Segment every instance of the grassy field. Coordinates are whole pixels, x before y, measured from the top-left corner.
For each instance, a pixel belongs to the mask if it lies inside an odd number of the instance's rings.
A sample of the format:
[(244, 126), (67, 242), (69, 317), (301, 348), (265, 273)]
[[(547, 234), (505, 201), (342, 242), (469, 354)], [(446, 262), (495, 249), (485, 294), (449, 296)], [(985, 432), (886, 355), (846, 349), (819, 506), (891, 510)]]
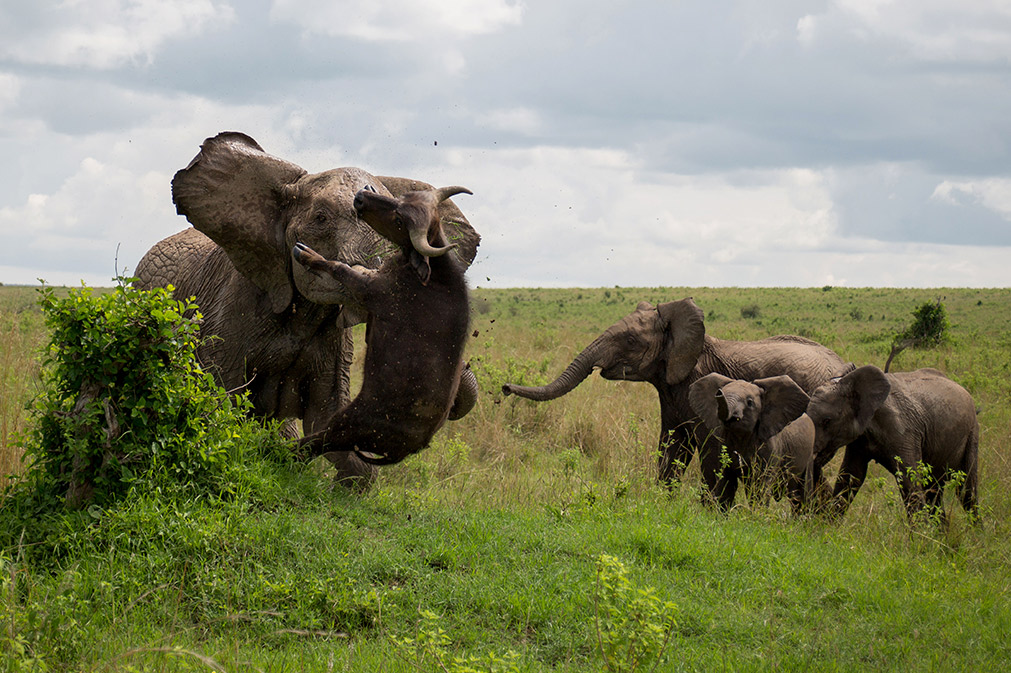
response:
[[(334, 488), (318, 468), (277, 467), (232, 501), (182, 503), (145, 497), (96, 513), (85, 534), (73, 528), (56, 535), (44, 564), (33, 549), (14, 544), (0, 551), (0, 670), (428, 671), (433, 670), (608, 671), (599, 646), (611, 622), (597, 617), (611, 587), (595, 573), (602, 554), (622, 562), (633, 587), (674, 606), (673, 628), (656, 670), (1001, 670), (1011, 658), (1009, 458), (1011, 454), (1011, 290), (961, 289), (915, 290), (826, 288), (655, 288), (474, 290), (473, 338), (467, 353), (484, 390), (477, 408), (463, 420), (447, 425), (427, 451), (383, 472), (377, 487), (362, 497)], [(720, 338), (751, 339), (790, 332), (816, 339), (858, 364), (885, 364), (892, 336), (910, 323), (917, 305), (941, 298), (951, 321), (952, 341), (938, 349), (902, 351), (892, 370), (936, 366), (969, 390), (980, 408), (982, 524), (970, 526), (955, 503), (951, 529), (909, 528), (892, 477), (875, 467), (842, 523), (791, 519), (785, 503), (754, 509), (746, 501), (725, 517), (699, 505), (699, 476), (693, 463), (683, 484), (669, 492), (656, 485), (655, 451), (659, 426), (657, 396), (648, 384), (605, 381), (594, 375), (566, 397), (544, 405), (500, 396), (502, 382), (541, 383), (553, 378), (583, 346), (642, 300), (654, 302), (692, 296), (706, 314), (707, 331)], [(20, 465), (13, 434), (27, 426), (24, 404), (32, 394), (45, 333), (30, 288), (0, 288), (0, 416), (3, 433), (0, 464), (7, 472)], [(624, 598), (625, 633), (637, 616), (657, 627), (659, 618)]]

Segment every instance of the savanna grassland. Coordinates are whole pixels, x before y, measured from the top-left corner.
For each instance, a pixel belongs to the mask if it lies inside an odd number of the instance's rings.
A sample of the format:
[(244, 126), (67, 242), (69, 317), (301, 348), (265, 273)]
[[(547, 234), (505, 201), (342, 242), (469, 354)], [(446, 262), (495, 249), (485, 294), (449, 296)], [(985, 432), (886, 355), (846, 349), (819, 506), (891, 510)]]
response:
[[(229, 671), (495, 671), (710, 670), (1002, 670), (1011, 658), (1011, 490), (1011, 289), (853, 289), (830, 287), (805, 289), (663, 288), (474, 290), (470, 360), (483, 389), (479, 404), (467, 417), (444, 428), (427, 451), (383, 472), (376, 487), (362, 495), (333, 486), (320, 464), (306, 468), (281, 461), (254, 465), (227, 497), (181, 500), (150, 493), (77, 515), (30, 545), (15, 531), (0, 531), (7, 543), (0, 551), (0, 671), (224, 670)], [(754, 508), (744, 500), (726, 517), (700, 505), (697, 466), (670, 492), (657, 485), (655, 452), (659, 427), (657, 395), (647, 384), (605, 381), (594, 375), (563, 399), (541, 404), (501, 396), (503, 382), (542, 384), (555, 376), (585, 344), (643, 300), (654, 302), (692, 296), (706, 314), (707, 332), (723, 339), (755, 339), (786, 332), (811, 337), (858, 364), (884, 364), (892, 340), (923, 302), (941, 299), (951, 324), (948, 344), (898, 354), (891, 370), (936, 366), (969, 390), (979, 407), (981, 524), (971, 525), (949, 492), (950, 528), (908, 525), (893, 479), (876, 465), (842, 522), (790, 518), (786, 503)], [(21, 470), (17, 438), (33, 422), (23, 406), (34, 394), (46, 331), (32, 289), (0, 289), (0, 468)], [(606, 574), (617, 563), (627, 575)]]

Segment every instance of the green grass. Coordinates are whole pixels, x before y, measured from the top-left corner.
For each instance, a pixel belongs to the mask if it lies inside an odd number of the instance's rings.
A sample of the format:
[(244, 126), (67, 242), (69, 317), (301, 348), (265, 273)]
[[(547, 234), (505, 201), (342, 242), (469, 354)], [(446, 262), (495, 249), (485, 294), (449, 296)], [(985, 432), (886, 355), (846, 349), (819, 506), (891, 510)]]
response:
[[(396, 639), (416, 635), (420, 609), (434, 612), (457, 657), (515, 651), (522, 671), (601, 671), (594, 620), (596, 560), (605, 553), (627, 565), (632, 581), (677, 606), (674, 632), (658, 670), (1000, 670), (1011, 657), (1011, 607), (1008, 458), (1011, 447), (1011, 290), (614, 288), (550, 290), (476, 290), (470, 356), (483, 387), (482, 400), (468, 417), (445, 428), (427, 451), (383, 472), (376, 488), (361, 497), (334, 487), (315, 467), (253, 465), (241, 496), (223, 502), (138, 498), (109, 511), (86, 513), (87, 527), (64, 526), (36, 548), (12, 543), (0, 552), (0, 671), (29, 670), (34, 655), (51, 670), (418, 671)], [(697, 467), (672, 494), (656, 486), (654, 452), (659, 425), (656, 395), (646, 384), (607, 382), (594, 375), (568, 396), (546, 405), (502, 397), (497, 388), (507, 380), (545, 381), (557, 374), (582, 347), (641, 300), (660, 301), (694, 295), (715, 337), (751, 339), (782, 333), (807, 334), (859, 364), (884, 364), (893, 334), (908, 325), (918, 304), (943, 296), (954, 339), (940, 349), (903, 351), (892, 369), (937, 366), (968, 388), (980, 407), (982, 524), (970, 527), (948, 494), (954, 517), (950, 531), (908, 527), (894, 482), (875, 468), (841, 524), (792, 519), (784, 502), (765, 509), (742, 504), (725, 517), (699, 505)], [(30, 323), (31, 303), (9, 303), (8, 288), (0, 288), (0, 322), (30, 336), (12, 366), (34, 372), (42, 322)], [(21, 408), (31, 391), (10, 388), (5, 377), (2, 410)], [(757, 318), (742, 318), (741, 307), (758, 307)], [(5, 444), (0, 460), (18, 451)], [(16, 641), (24, 652), (2, 651)]]

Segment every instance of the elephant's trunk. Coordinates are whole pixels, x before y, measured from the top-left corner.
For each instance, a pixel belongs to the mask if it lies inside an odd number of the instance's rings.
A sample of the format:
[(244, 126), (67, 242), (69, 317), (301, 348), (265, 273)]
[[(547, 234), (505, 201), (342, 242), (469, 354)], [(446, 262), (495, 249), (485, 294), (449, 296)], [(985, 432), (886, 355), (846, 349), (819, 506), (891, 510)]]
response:
[(577, 355), (562, 373), (553, 381), (547, 385), (536, 387), (521, 386), (508, 383), (502, 386), (502, 391), (505, 395), (514, 394), (524, 398), (539, 401), (549, 401), (567, 394), (589, 376), (597, 362), (602, 338), (598, 338)]
[(716, 394), (718, 417), (721, 422), (726, 423), (731, 423), (740, 420), (740, 414), (739, 405), (736, 399), (728, 399), (722, 390), (717, 390)]

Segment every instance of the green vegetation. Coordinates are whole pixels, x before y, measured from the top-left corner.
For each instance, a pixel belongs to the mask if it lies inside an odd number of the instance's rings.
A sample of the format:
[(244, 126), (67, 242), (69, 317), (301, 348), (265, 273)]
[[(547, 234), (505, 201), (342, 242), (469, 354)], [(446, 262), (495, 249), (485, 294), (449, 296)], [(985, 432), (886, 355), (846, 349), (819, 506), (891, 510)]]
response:
[[(980, 408), (982, 524), (971, 526), (948, 493), (951, 528), (909, 527), (892, 477), (875, 467), (841, 524), (790, 518), (785, 502), (764, 509), (745, 502), (724, 517), (699, 505), (697, 465), (671, 494), (654, 485), (658, 406), (653, 390), (644, 384), (607, 382), (594, 375), (566, 397), (545, 405), (500, 396), (503, 381), (542, 382), (560, 371), (583, 346), (639, 302), (694, 297), (715, 337), (749, 339), (790, 332), (817, 339), (858, 364), (883, 364), (895, 334), (905, 329), (911, 308), (937, 300), (938, 290), (623, 288), (564, 290), (476, 290), (469, 357), (482, 384), (482, 399), (471, 415), (444, 428), (427, 451), (383, 472), (375, 489), (358, 496), (333, 485), (322, 465), (293, 465), (272, 433), (254, 423), (226, 422), (235, 442), (223, 447), (213, 424), (202, 429), (215, 457), (209, 479), (125, 480), (138, 486), (81, 510), (35, 510), (45, 525), (35, 528), (31, 509), (13, 494), (0, 507), (0, 671), (270, 670), (441, 671), (752, 670), (999, 670), (1010, 657), (1011, 609), (1008, 458), (1011, 441), (1011, 290), (943, 290), (950, 337), (935, 348), (907, 351), (901, 368), (937, 367), (970, 390)], [(17, 466), (22, 446), (38, 449), (38, 423), (23, 409), (36, 395), (41, 349), (49, 333), (29, 291), (0, 289), (0, 335), (16, 335), (0, 379), (0, 417), (12, 419), (22, 440), (4, 439), (0, 459)], [(754, 317), (743, 317), (741, 307), (762, 307)], [(208, 402), (207, 414), (227, 407)]]
[(914, 320), (908, 327), (895, 335), (890, 352), (883, 369), (888, 372), (893, 359), (902, 351), (909, 347), (926, 348), (939, 346), (948, 340), (950, 326), (942, 301), (938, 299), (933, 302), (926, 302), (920, 305), (913, 313)]
[(135, 497), (149, 491), (185, 486), (189, 495), (227, 489), (233, 481), (228, 471), (239, 428), (245, 423), (245, 398), (230, 398), (196, 362), (200, 313), (186, 319), (183, 313), (197, 309), (194, 304), (173, 299), (170, 291), (159, 288), (146, 293), (122, 284), (109, 293), (93, 297), (90, 287), (73, 290), (60, 299), (51, 288), (42, 289), (40, 302), (51, 339), (43, 370), (41, 391), (32, 408), (34, 424), (24, 449), (33, 468), (18, 490), (36, 500), (32, 510), (51, 510), (63, 503), (76, 510), (89, 505), (107, 507), (130, 491)]

